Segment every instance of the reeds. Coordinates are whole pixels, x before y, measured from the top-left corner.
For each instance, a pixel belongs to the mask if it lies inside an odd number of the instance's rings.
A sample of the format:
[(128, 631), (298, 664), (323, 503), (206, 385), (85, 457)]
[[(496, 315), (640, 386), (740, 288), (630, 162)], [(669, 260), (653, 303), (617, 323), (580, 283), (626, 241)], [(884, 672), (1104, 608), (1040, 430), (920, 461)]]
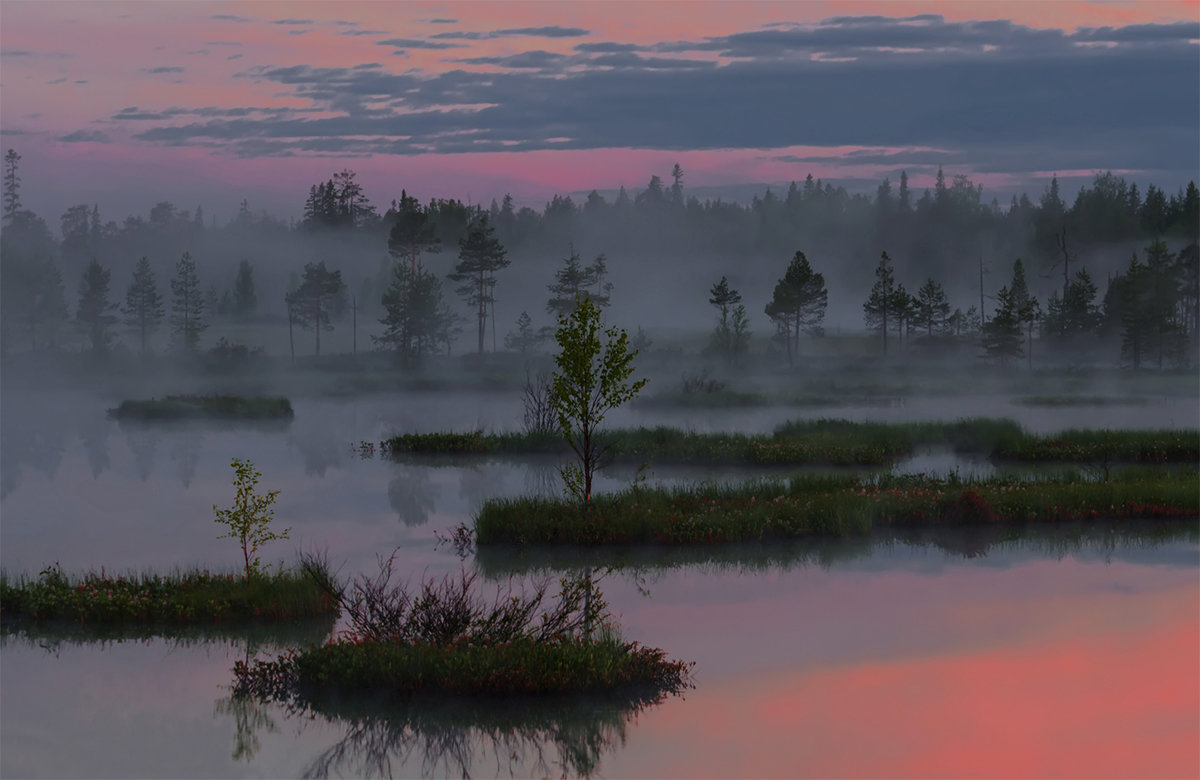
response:
[(329, 594), (343, 607), (351, 627), (343, 637), (271, 660), (237, 664), (235, 694), (287, 701), (308, 701), (331, 694), (385, 693), (401, 697), (418, 693), (497, 696), (536, 695), (612, 691), (639, 686), (671, 692), (685, 686), (690, 664), (668, 659), (663, 651), (620, 640), (591, 577), (563, 578), (553, 602), (547, 599), (548, 585), (544, 582), (520, 590), (498, 589), (490, 599), (479, 592), (474, 573), (426, 581), (415, 588), (392, 582), (392, 559), (387, 560), (375, 578), (360, 577), (347, 588), (328, 577), (325, 584)]
[(1190, 517), (1200, 514), (1200, 479), (1194, 470), (1140, 471), (1102, 481), (1067, 475), (1019, 481), (1008, 479), (967, 480), (925, 476), (886, 476), (874, 479), (849, 476), (795, 478), (789, 481), (762, 481), (739, 485), (705, 485), (688, 488), (633, 489), (620, 493), (595, 496), (587, 506), (568, 500), (541, 498), (492, 499), (486, 502), (475, 519), (476, 544), (708, 544), (823, 535), (847, 537), (890, 526), (961, 525), (1003, 522), (1053, 522), (1085, 520)]
[(0, 572), (0, 617), (4, 620), (67, 620), (82, 623), (153, 623), (188, 624), (260, 619), (273, 620), (336, 614), (337, 605), (307, 571), (287, 570), (245, 578), (239, 575), (198, 571), (164, 575), (145, 573), (112, 576), (103, 570), (71, 578), (56, 565), (43, 570), (35, 580), (23, 576), (14, 580)]

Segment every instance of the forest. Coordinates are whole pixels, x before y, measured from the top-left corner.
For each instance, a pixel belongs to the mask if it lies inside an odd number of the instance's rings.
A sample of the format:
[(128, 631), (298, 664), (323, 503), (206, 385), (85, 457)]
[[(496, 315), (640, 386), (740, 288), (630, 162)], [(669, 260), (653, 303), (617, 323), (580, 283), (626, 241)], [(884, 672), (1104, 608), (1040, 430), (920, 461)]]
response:
[[(966, 176), (938, 174), (933, 189), (911, 190), (906, 173), (880, 183), (872, 196), (809, 177), (778, 194), (769, 189), (746, 204), (690, 197), (677, 164), (666, 181), (654, 174), (640, 191), (553, 197), (541, 210), (516, 206), (509, 195), (486, 206), (449, 198), (423, 201), (403, 188), (384, 210), (370, 202), (350, 169), (310, 187), (301, 219), (284, 221), (242, 202), (227, 223), (163, 201), (143, 216), (108, 219), (97, 204), (74, 204), (52, 223), (23, 207), (21, 155), (11, 148), (4, 157), (2, 232), (0, 236), (0, 346), (5, 354), (46, 351), (239, 360), (258, 354), (321, 355), (323, 333), (342, 332), (335, 352), (388, 351), (408, 366), (431, 354), (545, 351), (555, 322), (584, 293), (638, 333), (640, 346), (687, 332), (705, 333), (696, 350), (735, 362), (752, 353), (792, 366), (800, 359), (800, 341), (838, 334), (871, 335), (878, 357), (894, 360), (945, 353), (964, 360), (1032, 363), (1035, 355), (1143, 369), (1195, 365), (1200, 322), (1200, 195), (1193, 181), (1175, 194), (1104, 171), (1071, 198), (1053, 178), (1044, 192), (999, 204)], [(287, 343), (259, 334), (286, 330)]]

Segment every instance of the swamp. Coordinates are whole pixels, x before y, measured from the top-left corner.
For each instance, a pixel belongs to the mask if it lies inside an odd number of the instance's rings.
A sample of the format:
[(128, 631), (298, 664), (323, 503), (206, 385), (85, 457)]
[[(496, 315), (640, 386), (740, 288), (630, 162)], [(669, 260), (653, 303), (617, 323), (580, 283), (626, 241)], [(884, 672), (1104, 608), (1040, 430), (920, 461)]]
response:
[[(287, 378), (295, 416), (286, 428), (201, 420), (128, 425), (104, 414), (128, 388), (112, 377), (106, 394), (60, 386), (33, 392), (10, 379), (4, 394), (2, 565), (8, 582), (73, 577), (204, 571), (239, 573), (243, 555), (213, 521), (213, 507), (229, 504), (230, 456), (257, 463), (291, 537), (260, 550), (265, 566), (292, 570), (302, 555), (319, 552), (343, 580), (375, 576), (384, 560), (407, 585), (469, 576), (486, 594), (589, 574), (607, 604), (620, 638), (689, 663), (682, 687), (509, 695), (493, 701), (430, 692), (392, 697), (371, 686), (303, 696), (239, 695), (237, 669), (315, 652), (352, 627), (349, 616), (174, 625), (137, 620), (88, 626), (77, 620), (12, 620), (5, 598), (2, 642), (3, 775), (151, 774), (704, 776), (958, 773), (965, 765), (942, 753), (948, 743), (989, 753), (996, 772), (1022, 773), (986, 742), (997, 728), (1020, 744), (1037, 744), (1050, 732), (1060, 747), (1045, 754), (1045, 772), (1135, 773), (1153, 753), (1166, 775), (1193, 760), (1200, 639), (1195, 463), (1136, 457), (1173, 431), (1186, 449), (1197, 442), (1196, 380), (1184, 374), (1154, 380), (1113, 374), (1107, 379), (1138, 403), (1030, 405), (1028, 385), (1055, 381), (1041, 374), (983, 400), (949, 395), (897, 404), (718, 406), (632, 404), (610, 415), (613, 430), (668, 428), (721, 439), (857, 429), (875, 438), (903, 431), (886, 462), (850, 465), (754, 463), (672, 458), (615, 459), (597, 474), (597, 501), (672, 501), (789, 493), (977, 488), (1001, 506), (1000, 490), (1055, 484), (1102, 491), (1170, 490), (1184, 510), (1126, 518), (1115, 512), (1062, 512), (1049, 523), (1013, 517), (953, 524), (905, 522), (785, 539), (759, 534), (734, 543), (592, 546), (447, 543), (497, 505), (563, 501), (560, 447), (523, 452), (390, 453), (383, 444), (398, 434), (523, 437), (521, 374), (494, 391), (408, 389), (347, 395), (328, 390), (344, 373), (310, 366), (220, 383), (232, 393)], [(1036, 452), (1023, 461), (997, 454), (994, 440), (1087, 444), (1087, 431), (1109, 431), (1107, 450), (1046, 461)], [(948, 441), (945, 431), (970, 428), (968, 409), (995, 414), (986, 447)], [(442, 661), (407, 659), (398, 668)]]

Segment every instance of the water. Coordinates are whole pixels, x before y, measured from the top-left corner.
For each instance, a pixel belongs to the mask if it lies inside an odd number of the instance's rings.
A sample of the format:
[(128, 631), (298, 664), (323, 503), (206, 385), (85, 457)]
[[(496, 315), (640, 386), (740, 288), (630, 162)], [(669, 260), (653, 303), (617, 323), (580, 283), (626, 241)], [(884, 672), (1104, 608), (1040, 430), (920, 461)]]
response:
[[(617, 555), (602, 588), (626, 635), (695, 663), (695, 689), (633, 713), (607, 701), (577, 700), (496, 707), (425, 702), (403, 710), (366, 707), (308, 720), (267, 705), (236, 705), (228, 699), (234, 661), (320, 638), (328, 627), (179, 637), (111, 636), (100, 642), (47, 631), (5, 636), (0, 655), (0, 776), (297, 776), (302, 774), (700, 776), (1197, 776), (1200, 772), (1200, 554), (1194, 532), (1157, 541), (1106, 534), (1016, 540), (971, 534)], [(32, 575), (57, 560), (66, 571), (237, 567), (241, 553), (213, 521), (212, 506), (231, 502), (231, 458), (251, 458), (261, 469), (265, 489), (279, 489), (278, 522), (291, 527), (291, 540), (267, 547), (263, 560), (291, 560), (296, 550), (325, 550), (344, 575), (374, 571), (378, 555), (397, 550), (399, 571), (414, 578), (478, 568), (489, 582), (580, 564), (580, 559), (490, 554), (462, 562), (435, 537), (469, 518), (484, 498), (553, 488), (553, 464), (492, 461), (453, 466), (360, 459), (351, 445), (398, 430), (516, 426), (517, 402), (480, 395), (296, 403), (297, 419), (284, 429), (125, 428), (103, 418), (103, 404), (80, 394), (4, 401), (0, 566)], [(932, 452), (909, 469), (974, 468)], [(655, 478), (680, 481), (721, 473), (665, 468)], [(1145, 428), (1168, 424), (1162, 415), (1189, 413), (1182, 407), (1143, 413)], [(792, 414), (776, 410), (746, 424), (765, 431)], [(739, 418), (695, 414), (715, 428), (733, 428)], [(1136, 427), (1123, 407), (1109, 424)], [(626, 485), (631, 474), (617, 473), (603, 487)], [(653, 421), (633, 411), (619, 423)]]

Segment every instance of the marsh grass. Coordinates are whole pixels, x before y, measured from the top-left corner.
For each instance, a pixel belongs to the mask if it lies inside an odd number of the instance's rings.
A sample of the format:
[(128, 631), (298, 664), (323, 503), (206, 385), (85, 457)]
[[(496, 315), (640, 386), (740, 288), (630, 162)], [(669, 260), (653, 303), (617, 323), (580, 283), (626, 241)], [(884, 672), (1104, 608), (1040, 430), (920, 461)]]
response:
[(295, 416), (290, 401), (283, 397), (220, 395), (174, 395), (160, 399), (138, 400), (125, 400), (115, 409), (110, 410), (109, 415), (119, 420), (187, 420), (204, 419), (227, 420), (290, 420)]
[[(826, 465), (835, 466), (880, 466), (912, 454), (920, 447), (950, 446), (957, 453), (989, 456), (997, 460), (1017, 462), (1132, 463), (1194, 463), (1200, 460), (1200, 433), (1194, 430), (1070, 430), (1047, 436), (1026, 433), (1014, 420), (991, 418), (968, 418), (950, 422), (854, 422), (842, 419), (799, 420), (783, 423), (772, 434), (699, 433), (666, 427), (609, 430), (601, 433), (609, 460), (620, 462), (699, 463), (726, 465), (778, 466)], [(489, 433), (479, 430), (462, 433), (403, 434), (382, 442), (382, 452), (394, 458), (416, 455), (519, 455), (568, 452), (565, 444), (555, 434)]]
[(0, 617), (4, 620), (70, 620), (81, 624), (102, 623), (142, 623), (183, 624), (286, 619), (336, 614), (337, 605), (308, 572), (296, 569), (245, 577), (233, 574), (198, 571), (161, 575), (147, 572), (113, 576), (103, 570), (76, 577), (67, 575), (56, 565), (44, 570), (35, 578), (0, 573)]
[(347, 586), (328, 576), (323, 586), (344, 610), (350, 629), (340, 638), (271, 660), (236, 664), (235, 694), (288, 702), (309, 701), (328, 696), (353, 696), (382, 691), (399, 698), (424, 693), (500, 697), (614, 691), (642, 686), (661, 691), (676, 691), (687, 685), (689, 664), (668, 659), (663, 651), (620, 640), (601, 596), (590, 578), (563, 578), (552, 601), (547, 581), (527, 588), (497, 588), (490, 598), (479, 591), (474, 573), (426, 581), (415, 587), (391, 583), (393, 558), (383, 562), (375, 578), (360, 577)]
[(848, 475), (684, 488), (637, 489), (594, 497), (587, 509), (574, 502), (547, 498), (506, 498), (486, 501), (475, 519), (476, 543), (481, 546), (496, 544), (708, 544), (823, 535), (836, 536), (862, 535), (879, 528), (912, 526), (1075, 521), (1079, 520), (1190, 517), (1200, 514), (1200, 478), (1193, 469), (1166, 469), (1157, 473), (1142, 471), (1097, 482), (1074, 474), (1024, 480), (939, 478), (922, 475), (889, 475), (870, 480)]

